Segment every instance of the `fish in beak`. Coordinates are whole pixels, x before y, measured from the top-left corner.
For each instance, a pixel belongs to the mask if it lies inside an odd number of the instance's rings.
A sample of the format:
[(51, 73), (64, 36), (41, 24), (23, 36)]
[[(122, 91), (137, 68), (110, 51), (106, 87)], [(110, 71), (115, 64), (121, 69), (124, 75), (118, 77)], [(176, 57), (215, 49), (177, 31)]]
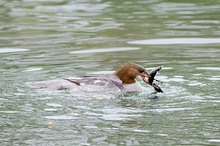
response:
[(158, 92), (163, 92), (159, 86), (155, 83), (152, 81), (156, 80), (158, 82), (163, 83), (161, 81), (154, 78), (155, 77), (157, 72), (161, 70), (163, 68), (160, 66), (154, 69), (149, 73), (145, 73), (145, 76), (141, 76), (143, 81), (150, 85), (150, 86), (154, 87), (154, 89)]

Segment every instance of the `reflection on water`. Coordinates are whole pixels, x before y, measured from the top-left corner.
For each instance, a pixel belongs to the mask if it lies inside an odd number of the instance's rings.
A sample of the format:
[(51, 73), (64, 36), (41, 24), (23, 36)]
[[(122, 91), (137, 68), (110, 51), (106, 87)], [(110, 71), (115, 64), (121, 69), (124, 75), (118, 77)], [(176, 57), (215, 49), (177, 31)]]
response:
[[(35, 0), (11, 1), (1, 0), (0, 5), (0, 61), (0, 81), (0, 132), (2, 145), (185, 145), (219, 145), (220, 141), (219, 126), (219, 112), (220, 108), (219, 91), (220, 39), (219, 32), (220, 17), (219, 13), (220, 5), (217, 1), (172, 1), (164, 0), (151, 1), (141, 0), (113, 1), (97, 0), (93, 1), (83, 0), (51, 0), (47, 1)], [(57, 78), (89, 74), (110, 74), (123, 63), (128, 61), (138, 63), (146, 67), (149, 71), (153, 68), (164, 65), (157, 77), (165, 83), (161, 87), (165, 93), (156, 94), (153, 89), (141, 81), (142, 86), (148, 87), (144, 93), (118, 95), (107, 93), (76, 93), (68, 91), (46, 91), (31, 89), (25, 83)]]
[(219, 71), (220, 69), (220, 67), (196, 67), (197, 70), (207, 70), (210, 71), (208, 70)]
[(119, 48), (111, 48), (97, 49), (82, 50), (80, 50), (71, 52), (69, 53), (76, 54), (91, 53), (100, 53), (115, 52), (127, 51), (134, 50), (138, 50), (141, 48), (133, 47), (134, 48), (128, 47), (121, 47)]
[(168, 39), (155, 39), (145, 40), (131, 41), (127, 43), (132, 44), (138, 44), (155, 45), (162, 45), (167, 44), (165, 45), (174, 44), (205, 44), (220, 43), (220, 39), (216, 38), (172, 38)]
[(30, 49), (26, 49), (14, 48), (0, 48), (0, 53), (5, 53), (16, 52), (27, 51)]

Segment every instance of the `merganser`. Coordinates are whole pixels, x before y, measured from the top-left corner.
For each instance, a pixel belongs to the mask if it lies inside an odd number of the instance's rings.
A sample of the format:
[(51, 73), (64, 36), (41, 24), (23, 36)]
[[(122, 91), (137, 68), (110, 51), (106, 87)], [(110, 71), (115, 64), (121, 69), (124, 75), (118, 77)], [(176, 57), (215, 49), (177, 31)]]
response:
[(158, 68), (148, 73), (145, 68), (140, 65), (133, 63), (125, 63), (118, 69), (117, 69), (113, 75), (97, 75), (91, 76), (93, 75), (82, 76), (75, 78), (64, 78), (46, 81), (37, 82), (30, 85), (32, 86), (32, 87), (40, 89), (50, 89), (55, 90), (68, 89), (72, 91), (100, 91), (107, 92), (105, 91), (112, 92), (121, 92), (125, 93), (130, 92), (138, 92), (143, 91), (144, 87), (141, 86), (136, 80), (136, 78), (140, 76), (144, 82), (145, 82), (154, 87), (156, 91), (161, 92), (159, 87), (155, 84), (153, 84), (155, 74), (162, 68)]

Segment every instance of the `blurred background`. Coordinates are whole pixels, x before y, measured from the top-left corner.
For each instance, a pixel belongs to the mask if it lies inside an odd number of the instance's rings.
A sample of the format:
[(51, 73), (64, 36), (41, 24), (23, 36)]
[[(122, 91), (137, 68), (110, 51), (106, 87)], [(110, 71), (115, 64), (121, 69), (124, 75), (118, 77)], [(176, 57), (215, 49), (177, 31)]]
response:
[[(124, 1), (110, 0), (0, 0), (0, 7), (0, 137), (2, 145), (220, 145), (219, 125), (220, 95), (219, 90), (220, 82), (220, 0), (187, 0), (183, 1), (173, 0), (128, 0)], [(145, 93), (122, 95), (117, 95), (105, 93), (88, 93), (82, 94), (65, 91), (41, 91), (29, 88), (26, 83), (63, 77), (90, 74), (111, 73), (124, 62), (133, 62), (143, 65), (149, 70), (160, 65), (164, 66), (157, 78), (164, 80), (163, 94), (158, 94), (158, 99), (152, 99), (154, 92), (149, 86), (149, 92)], [(142, 86), (148, 86), (141, 81)]]

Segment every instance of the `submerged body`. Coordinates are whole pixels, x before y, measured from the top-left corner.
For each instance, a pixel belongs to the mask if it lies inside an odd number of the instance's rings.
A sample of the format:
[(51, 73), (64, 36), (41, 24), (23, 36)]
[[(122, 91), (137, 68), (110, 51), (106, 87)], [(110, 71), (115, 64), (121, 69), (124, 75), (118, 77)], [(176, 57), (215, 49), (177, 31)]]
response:
[(57, 90), (67, 89), (73, 91), (85, 91), (85, 92), (89, 91), (94, 91), (115, 92), (124, 92), (122, 93), (131, 92), (138, 92), (143, 91), (144, 87), (141, 86), (135, 79), (139, 76), (147, 83), (152, 86), (152, 84), (149, 84), (147, 80), (144, 78), (152, 78), (150, 74), (147, 72), (145, 68), (137, 64), (133, 63), (128, 63), (124, 64), (112, 75), (83, 76), (75, 78), (64, 78), (46, 81), (37, 82), (30, 85), (34, 88), (42, 89)]
[(101, 75), (97, 76), (85, 76), (74, 78), (64, 78), (46, 81), (37, 82), (32, 84), (31, 86), (35, 88), (42, 89), (56, 90), (60, 90), (67, 89), (71, 91), (82, 91), (86, 92), (95, 91), (100, 92), (98, 91), (113, 92), (124, 92), (122, 93), (131, 92), (138, 92), (143, 91), (144, 88), (137, 82), (130, 84), (123, 84), (122, 82), (117, 76), (113, 75)]

